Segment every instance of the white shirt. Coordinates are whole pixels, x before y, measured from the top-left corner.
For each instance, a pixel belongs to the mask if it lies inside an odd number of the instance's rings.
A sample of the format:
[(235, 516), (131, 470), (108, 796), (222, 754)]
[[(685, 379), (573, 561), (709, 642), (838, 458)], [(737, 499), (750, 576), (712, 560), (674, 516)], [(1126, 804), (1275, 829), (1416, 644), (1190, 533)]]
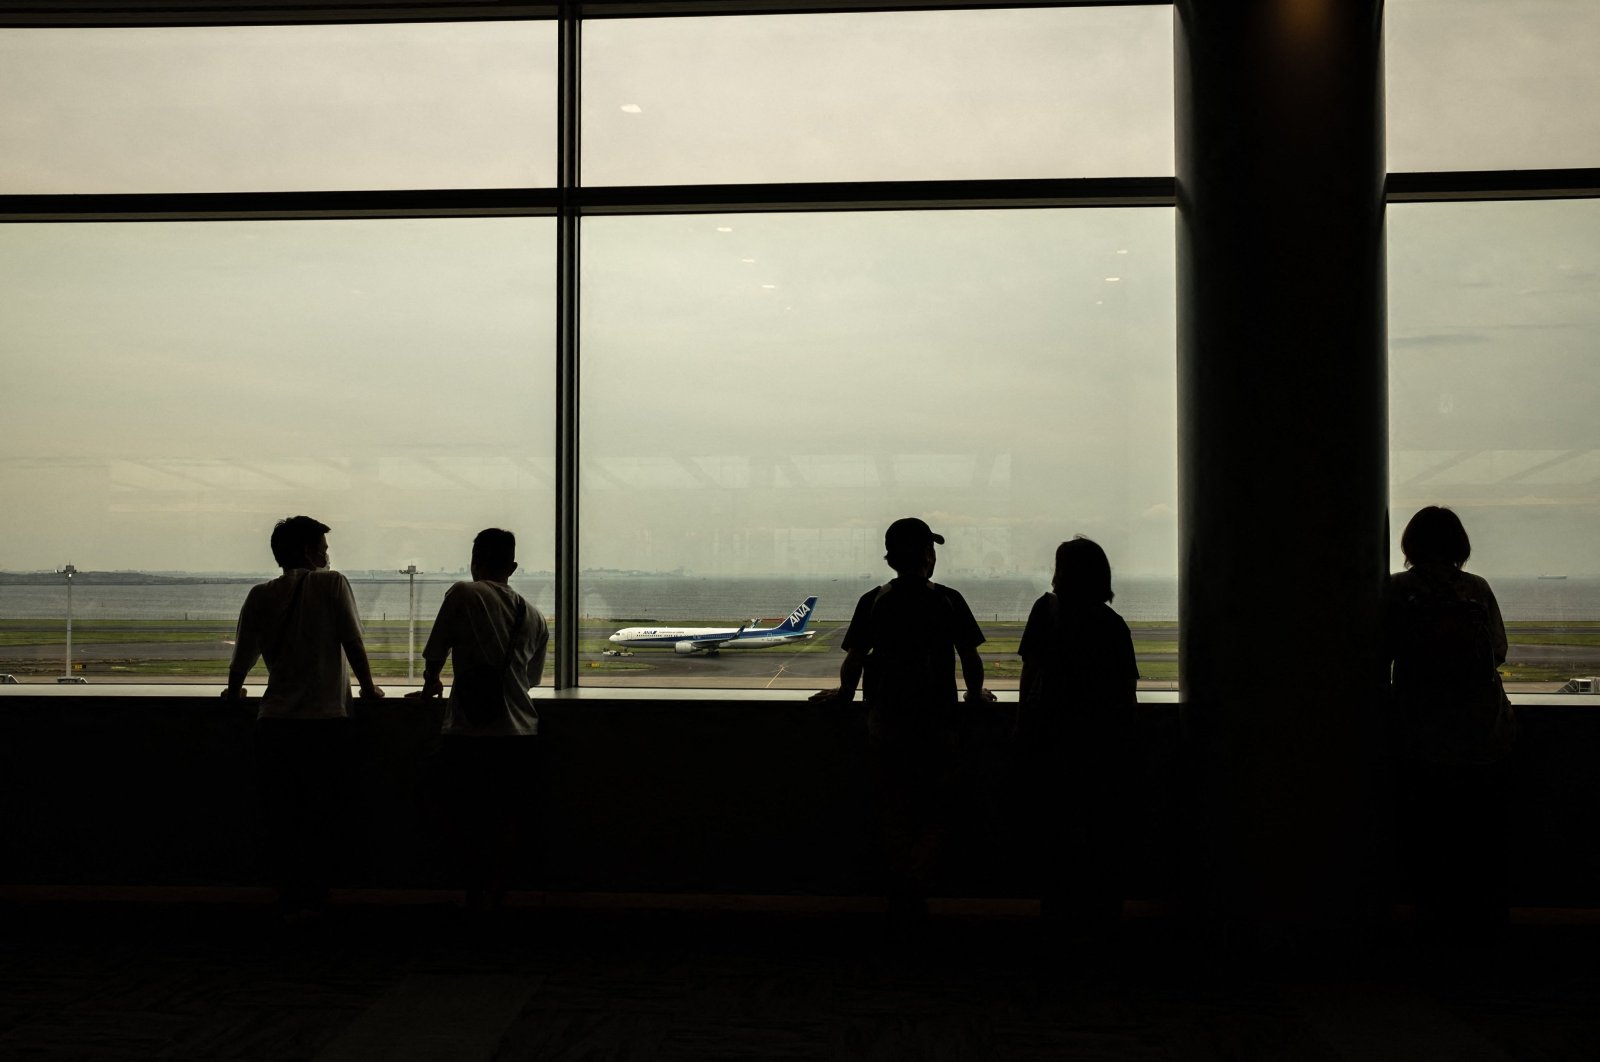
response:
[(311, 719), (345, 717), (351, 697), (350, 680), (343, 644), (363, 637), (354, 596), (344, 575), (335, 571), (297, 568), (251, 589), (240, 613), (231, 670), (246, 673), (260, 657), (265, 659), (269, 674), (267, 687), (257, 717)]
[[(463, 705), (458, 703), (454, 686), (445, 710), (442, 733), (463, 736), (530, 736), (538, 734), (538, 717), (527, 691), (541, 680), (549, 634), (547, 623), (541, 613), (505, 583), (486, 581), (456, 582), (447, 590), (422, 654), (431, 666), (440, 665), (449, 654), (457, 677), (470, 669), (488, 667), (499, 670), (500, 703), (491, 705), (484, 718), (469, 722)], [(510, 638), (520, 610), (526, 612), (514, 643)]]

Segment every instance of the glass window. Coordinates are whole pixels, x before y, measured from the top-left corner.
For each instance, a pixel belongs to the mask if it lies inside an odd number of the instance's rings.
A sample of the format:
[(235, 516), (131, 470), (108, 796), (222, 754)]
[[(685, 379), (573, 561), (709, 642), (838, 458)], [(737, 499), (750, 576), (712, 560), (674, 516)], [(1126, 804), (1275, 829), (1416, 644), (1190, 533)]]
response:
[(592, 21), (584, 28), (583, 181), (599, 185), (1164, 175), (1173, 173), (1172, 13), (1164, 6), (617, 20)]
[(1600, 47), (1600, 5), (1587, 0), (1392, 0), (1386, 6), (1388, 169), (1396, 171), (1510, 169), (1600, 166)]
[(43, 679), (60, 673), (65, 581), (46, 574), (70, 561), (80, 572), (75, 589), (77, 651), (91, 681), (199, 678), (214, 682), (225, 669), (234, 620), (249, 584), (274, 571), (267, 538), (276, 519), (303, 512), (330, 524), (333, 565), (351, 577), (379, 673), (391, 681), (406, 675), (408, 580), (398, 570), (416, 565), (420, 640), (448, 583), (465, 572), (472, 536), (484, 526), (507, 526), (520, 536), (520, 588), (547, 611), (551, 606), (553, 454), (553, 220), (495, 219), (0, 225), (0, 364), (6, 365), (5, 432), (0, 437), (0, 625), (0, 670)]
[[(1101, 541), (1115, 565), (1118, 609), (1140, 628), (1141, 670), (1149, 680), (1174, 681), (1176, 644), (1174, 217), (1168, 208), (596, 218), (584, 221), (581, 522), (584, 684), (783, 686), (821, 688), (837, 677), (839, 640), (858, 596), (891, 576), (883, 561), (883, 531), (894, 518), (919, 514), (946, 537), (936, 577), (963, 592), (988, 633), (991, 685), (1015, 686), (1021, 621), (1048, 583), (1056, 544), (1078, 532)], [(688, 634), (654, 650), (608, 642), (623, 627), (758, 629), (777, 625), (808, 597), (817, 597), (809, 643), (700, 655)]]
[(0, 193), (132, 193), (552, 186), (555, 182), (555, 34), (553, 21), (371, 25), (0, 30)]
[(1507, 679), (1522, 688), (1550, 689), (1578, 675), (1600, 674), (1600, 421), (1595, 408), (1600, 378), (1600, 204), (1592, 200), (1396, 205), (1389, 210), (1391, 509), (1394, 566), (1401, 566), (1398, 537), (1414, 510), (1429, 503), (1450, 506), (1461, 516), (1474, 546), (1467, 568), (1489, 578), (1509, 624), (1512, 643)]

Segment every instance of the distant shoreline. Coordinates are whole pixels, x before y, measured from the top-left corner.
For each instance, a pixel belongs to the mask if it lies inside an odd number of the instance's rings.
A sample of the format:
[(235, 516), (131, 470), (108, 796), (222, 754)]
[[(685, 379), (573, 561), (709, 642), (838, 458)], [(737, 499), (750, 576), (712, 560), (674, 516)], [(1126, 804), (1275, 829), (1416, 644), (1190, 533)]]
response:
[[(137, 572), (112, 572), (78, 571), (74, 573), (74, 582), (79, 585), (191, 585), (255, 583), (268, 576), (240, 574), (216, 574), (168, 575)], [(59, 585), (63, 578), (62, 572), (0, 572), (0, 585)]]

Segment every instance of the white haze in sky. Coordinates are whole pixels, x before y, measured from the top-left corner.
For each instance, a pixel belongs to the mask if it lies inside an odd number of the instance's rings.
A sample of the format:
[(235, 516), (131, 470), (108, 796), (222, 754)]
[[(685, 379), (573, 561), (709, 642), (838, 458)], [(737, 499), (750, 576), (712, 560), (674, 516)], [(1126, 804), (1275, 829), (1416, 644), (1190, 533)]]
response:
[[(948, 570), (1043, 572), (1058, 540), (1079, 531), (1102, 540), (1120, 573), (1176, 573), (1173, 211), (1158, 209), (604, 217), (584, 222), (581, 528), (584, 566), (730, 573), (878, 572), (884, 524), (914, 512), (948, 535)], [(548, 218), (0, 225), (0, 568), (251, 570), (270, 567), (265, 538), (275, 518), (304, 511), (331, 523), (335, 564), (348, 568), (458, 569), (475, 530), (494, 523), (518, 530), (525, 568), (553, 565), (555, 225)], [(1093, 9), (598, 21), (585, 26), (584, 180), (595, 184), (1172, 174), (1172, 11), (1158, 6)], [(387, 26), (0, 31), (0, 193), (551, 186), (554, 174), (554, 30), (549, 22)], [(1395, 531), (1424, 502), (1457, 504), (1474, 534), (1479, 572), (1600, 572), (1600, 441), (1594, 409), (1600, 319), (1600, 207), (1582, 201), (1485, 205), (1415, 204), (1390, 209), (1391, 427)], [(1600, 7), (1587, 0), (1393, 0), (1387, 6), (1391, 170), (1600, 165)]]

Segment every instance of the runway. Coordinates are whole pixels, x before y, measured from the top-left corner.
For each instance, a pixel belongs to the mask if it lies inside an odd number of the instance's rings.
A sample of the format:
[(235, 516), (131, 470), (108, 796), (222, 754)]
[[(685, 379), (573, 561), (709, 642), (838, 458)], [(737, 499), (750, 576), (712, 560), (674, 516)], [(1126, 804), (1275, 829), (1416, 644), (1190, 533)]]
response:
[[(607, 640), (622, 621), (590, 618), (580, 629), (579, 683), (588, 687), (618, 687), (822, 689), (837, 685), (844, 623), (818, 623), (812, 640), (800, 645), (722, 651), (715, 655), (681, 656), (670, 650), (634, 650), (628, 656), (606, 656)], [(94, 684), (168, 682), (215, 684), (223, 679), (232, 650), (233, 624), (221, 622), (82, 623), (74, 633), (74, 670)], [(1552, 624), (1512, 629), (1508, 674), (1520, 668), (1541, 670), (1507, 682), (1510, 689), (1553, 689), (1566, 677), (1600, 674), (1600, 646), (1583, 644), (1541, 644), (1545, 639), (1566, 638), (1582, 643), (1595, 635), (1593, 628)], [(19, 681), (52, 683), (62, 672), (65, 649), (62, 626), (46, 621), (9, 621), (0, 632), (0, 673), (12, 673)], [(1175, 687), (1177, 630), (1175, 624), (1133, 629), (1136, 654), (1147, 690)], [(985, 624), (990, 641), (980, 651), (986, 663), (986, 686), (996, 690), (1016, 689), (1020, 663), (1016, 650), (1022, 623)], [(403, 623), (368, 625), (368, 647), (382, 685), (405, 689), (406, 638)], [(541, 684), (553, 684), (553, 658)], [(427, 627), (418, 625), (417, 642), (419, 653)], [(259, 686), (265, 679), (258, 668), (251, 681)]]

